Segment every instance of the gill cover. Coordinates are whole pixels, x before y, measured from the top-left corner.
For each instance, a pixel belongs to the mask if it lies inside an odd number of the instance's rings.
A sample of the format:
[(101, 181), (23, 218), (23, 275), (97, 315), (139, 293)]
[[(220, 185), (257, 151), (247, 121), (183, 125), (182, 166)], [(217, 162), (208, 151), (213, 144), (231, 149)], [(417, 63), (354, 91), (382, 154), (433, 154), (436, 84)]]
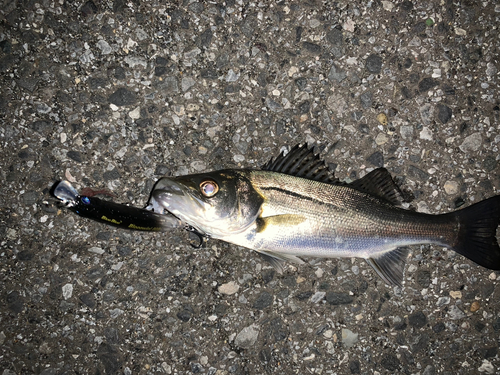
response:
[(152, 192), (148, 207), (159, 213), (166, 211), (174, 215), (203, 234), (216, 238), (222, 238), (227, 235), (240, 233), (247, 229), (259, 216), (264, 199), (253, 187), (244, 171), (230, 170), (223, 170), (214, 172), (175, 177), (164, 177), (158, 181)]

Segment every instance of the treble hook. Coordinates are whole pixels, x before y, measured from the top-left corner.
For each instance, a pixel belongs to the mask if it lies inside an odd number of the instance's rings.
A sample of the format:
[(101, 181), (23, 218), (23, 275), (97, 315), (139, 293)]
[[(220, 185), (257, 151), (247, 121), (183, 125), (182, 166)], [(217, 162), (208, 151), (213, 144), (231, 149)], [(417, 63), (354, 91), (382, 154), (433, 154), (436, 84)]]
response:
[(190, 244), (193, 248), (198, 249), (204, 247), (209, 237), (199, 231), (193, 227), (188, 227), (187, 230), (191, 233), (197, 236), (198, 243), (190, 239)]

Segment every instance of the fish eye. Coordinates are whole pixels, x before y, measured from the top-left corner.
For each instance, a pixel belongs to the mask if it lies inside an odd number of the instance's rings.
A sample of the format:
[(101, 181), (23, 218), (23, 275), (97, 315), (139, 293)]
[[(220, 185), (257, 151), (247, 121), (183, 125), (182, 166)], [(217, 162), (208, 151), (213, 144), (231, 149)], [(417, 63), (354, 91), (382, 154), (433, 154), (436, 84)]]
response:
[(200, 188), (201, 192), (204, 196), (209, 198), (215, 196), (219, 190), (219, 186), (218, 185), (215, 181), (211, 180), (205, 180), (200, 184)]

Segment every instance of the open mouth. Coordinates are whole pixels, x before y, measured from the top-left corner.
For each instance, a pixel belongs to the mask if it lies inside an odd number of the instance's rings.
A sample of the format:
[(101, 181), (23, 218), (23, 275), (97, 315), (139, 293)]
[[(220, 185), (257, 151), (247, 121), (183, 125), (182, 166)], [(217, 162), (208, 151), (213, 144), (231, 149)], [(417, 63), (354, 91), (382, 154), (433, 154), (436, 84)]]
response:
[(187, 187), (171, 179), (165, 178), (158, 181), (152, 192), (146, 209), (151, 210), (159, 214), (170, 214), (181, 220), (191, 218), (197, 218), (204, 209), (204, 202), (191, 193)]
[(198, 238), (197, 245), (190, 243), (193, 247), (198, 248), (203, 242), (203, 238), (208, 237), (206, 233), (198, 228), (194, 222), (197, 220), (191, 218), (199, 218), (196, 208), (202, 208), (203, 202), (198, 199), (187, 191), (185, 187), (172, 180), (166, 178), (159, 181), (152, 192), (146, 209), (162, 215), (171, 215), (175, 217), (185, 225), (185, 229), (195, 234)]

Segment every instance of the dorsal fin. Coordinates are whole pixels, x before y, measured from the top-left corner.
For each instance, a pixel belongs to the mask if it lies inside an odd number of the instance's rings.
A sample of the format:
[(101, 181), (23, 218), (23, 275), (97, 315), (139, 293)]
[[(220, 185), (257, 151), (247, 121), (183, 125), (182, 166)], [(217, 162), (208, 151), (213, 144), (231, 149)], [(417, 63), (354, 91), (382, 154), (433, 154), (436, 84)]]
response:
[(325, 163), (320, 157), (319, 154), (314, 154), (313, 147), (308, 148), (307, 144), (302, 145), (298, 144), (289, 151), (285, 156), (283, 151), (279, 156), (274, 159), (272, 159), (263, 166), (262, 170), (277, 172), (327, 183), (336, 183), (339, 181), (332, 174)]
[(400, 205), (402, 201), (402, 194), (398, 186), (396, 185), (387, 169), (383, 168), (379, 168), (372, 171), (363, 177), (349, 184), (352, 187), (358, 190), (369, 194), (386, 201), (394, 205)]

